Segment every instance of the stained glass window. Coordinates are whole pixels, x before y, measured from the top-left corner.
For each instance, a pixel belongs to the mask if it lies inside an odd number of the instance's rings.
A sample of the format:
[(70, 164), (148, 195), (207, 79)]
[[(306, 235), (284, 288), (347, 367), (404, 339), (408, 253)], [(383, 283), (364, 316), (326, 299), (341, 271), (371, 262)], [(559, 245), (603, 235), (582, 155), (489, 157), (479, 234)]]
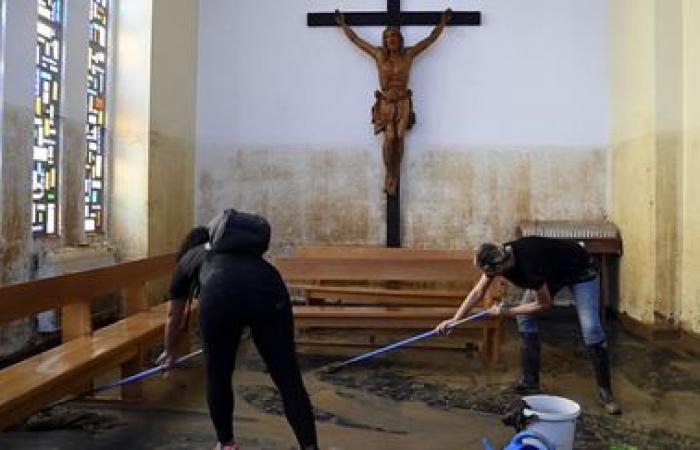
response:
[(88, 110), (86, 130), (87, 134), (87, 149), (85, 185), (85, 231), (90, 232), (98, 232), (102, 230), (103, 224), (104, 195), (105, 117), (107, 60), (108, 0), (91, 0), (90, 13), (88, 68), (87, 105)]
[(61, 90), (62, 43), (62, 24), (63, 0), (37, 0), (38, 10), (35, 81), (34, 86), (35, 104), (32, 188), (33, 193), (32, 226), (33, 232), (37, 234), (56, 234), (58, 218), (58, 169), (59, 147), (59, 110)]

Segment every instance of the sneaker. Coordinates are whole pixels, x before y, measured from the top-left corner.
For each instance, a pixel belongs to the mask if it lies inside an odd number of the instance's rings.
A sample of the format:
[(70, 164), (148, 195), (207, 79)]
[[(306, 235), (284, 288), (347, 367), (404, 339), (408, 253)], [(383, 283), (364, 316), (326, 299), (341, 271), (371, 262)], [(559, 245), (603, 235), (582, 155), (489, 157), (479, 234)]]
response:
[(606, 389), (599, 389), (599, 397), (600, 401), (607, 413), (613, 415), (617, 415), (621, 414), (621, 408), (619, 404), (615, 401), (610, 390)]
[(238, 444), (232, 443), (234, 444), (228, 444), (224, 445), (220, 443), (217, 443), (213, 450), (240, 450), (240, 448)]

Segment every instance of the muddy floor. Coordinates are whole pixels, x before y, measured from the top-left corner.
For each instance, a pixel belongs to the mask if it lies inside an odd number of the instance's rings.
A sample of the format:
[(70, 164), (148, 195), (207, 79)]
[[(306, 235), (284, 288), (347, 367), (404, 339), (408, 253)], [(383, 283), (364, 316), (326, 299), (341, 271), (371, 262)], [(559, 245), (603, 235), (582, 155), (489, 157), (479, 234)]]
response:
[[(317, 369), (367, 349), (308, 346), (300, 348), (300, 360), (314, 407), (322, 449), (403, 449), (480, 449), (485, 436), (497, 447), (505, 444), (515, 431), (502, 425), (499, 414), (513, 397), (506, 387), (517, 377), (518, 344), (515, 331), (508, 326), (501, 365), (487, 370), (473, 351), (405, 349), (331, 375)], [(650, 344), (613, 329), (609, 331), (614, 375), (614, 387), (625, 412), (621, 417), (608, 417), (596, 402), (592, 370), (580, 341), (575, 318), (570, 315), (547, 322), (543, 332), (543, 386), (546, 393), (565, 396), (579, 402), (584, 409), (576, 428), (575, 449), (700, 449), (700, 361), (669, 346)], [(0, 434), (0, 448), (5, 449), (199, 449), (211, 448), (215, 440), (204, 400), (201, 360), (166, 377), (151, 378), (145, 382), (145, 400), (135, 405), (101, 400), (68, 405), (36, 416), (19, 428)], [(295, 448), (292, 434), (284, 419), (280, 399), (253, 348), (242, 357), (236, 375), (236, 437), (244, 450), (286, 450)]]

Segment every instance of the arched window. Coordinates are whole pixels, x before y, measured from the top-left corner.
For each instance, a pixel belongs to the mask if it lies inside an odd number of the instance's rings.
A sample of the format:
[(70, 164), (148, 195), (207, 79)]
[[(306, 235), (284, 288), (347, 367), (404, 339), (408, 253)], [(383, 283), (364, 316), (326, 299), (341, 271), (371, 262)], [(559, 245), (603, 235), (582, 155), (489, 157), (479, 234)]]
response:
[(34, 87), (34, 133), (32, 191), (33, 198), (32, 213), (32, 229), (35, 234), (53, 235), (57, 232), (58, 218), (58, 192), (59, 168), (58, 164), (60, 145), (59, 133), (60, 127), (59, 110), (61, 95), (61, 79), (63, 56), (62, 42), (63, 0), (37, 0), (38, 11), (35, 80)]
[(87, 141), (87, 147), (85, 185), (85, 208), (84, 223), (85, 231), (89, 233), (102, 231), (104, 216), (104, 177), (106, 96), (108, 45), (108, 29), (109, 17), (108, 0), (90, 0), (89, 46), (88, 51), (87, 119), (86, 131)]

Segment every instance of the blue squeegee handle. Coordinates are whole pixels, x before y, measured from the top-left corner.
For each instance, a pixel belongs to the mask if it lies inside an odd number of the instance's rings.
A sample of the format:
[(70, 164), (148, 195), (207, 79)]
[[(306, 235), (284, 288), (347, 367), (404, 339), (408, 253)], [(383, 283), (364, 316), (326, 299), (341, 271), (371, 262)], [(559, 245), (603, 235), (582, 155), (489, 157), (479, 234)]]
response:
[[(126, 385), (131, 383), (148, 377), (163, 371), (165, 370), (164, 366), (160, 365), (145, 370), (129, 376), (122, 379), (93, 389), (90, 393), (95, 393), (106, 390)], [(200, 349), (177, 359), (174, 364), (176, 366), (180, 365), (193, 358), (201, 354), (202, 350)]]
[[(89, 391), (85, 392), (57, 401), (46, 406), (45, 409), (53, 408), (57, 406), (61, 405), (81, 399), (86, 396), (110, 389), (126, 385), (131, 383), (148, 377), (165, 370), (164, 366), (158, 365), (111, 383), (97, 387)], [(200, 349), (177, 359), (173, 366), (177, 366), (201, 354), (202, 350)]]
[[(364, 360), (395, 349), (402, 347), (420, 340), (432, 337), (438, 334), (437, 330), (434, 329), (389, 345), (352, 358), (345, 361), (336, 366), (335, 369)], [(463, 324), (481, 317), (487, 314), (489, 310), (483, 310), (465, 318), (461, 319), (448, 327), (448, 331)]]
[[(434, 329), (375, 350), (352, 358), (341, 363), (335, 368), (338, 368), (364, 360), (378, 355), (407, 345), (420, 340), (435, 336), (439, 333)], [(165, 370), (164, 366), (158, 365), (111, 383), (95, 388), (88, 392), (67, 400), (62, 401), (54, 405), (65, 403), (87, 395), (122, 386), (138, 381), (161, 372)], [(488, 310), (484, 310), (459, 320), (449, 326), (448, 331), (460, 325), (488, 314)], [(180, 365), (191, 359), (200, 355), (203, 351), (200, 349), (179, 358), (175, 361), (174, 366)]]

